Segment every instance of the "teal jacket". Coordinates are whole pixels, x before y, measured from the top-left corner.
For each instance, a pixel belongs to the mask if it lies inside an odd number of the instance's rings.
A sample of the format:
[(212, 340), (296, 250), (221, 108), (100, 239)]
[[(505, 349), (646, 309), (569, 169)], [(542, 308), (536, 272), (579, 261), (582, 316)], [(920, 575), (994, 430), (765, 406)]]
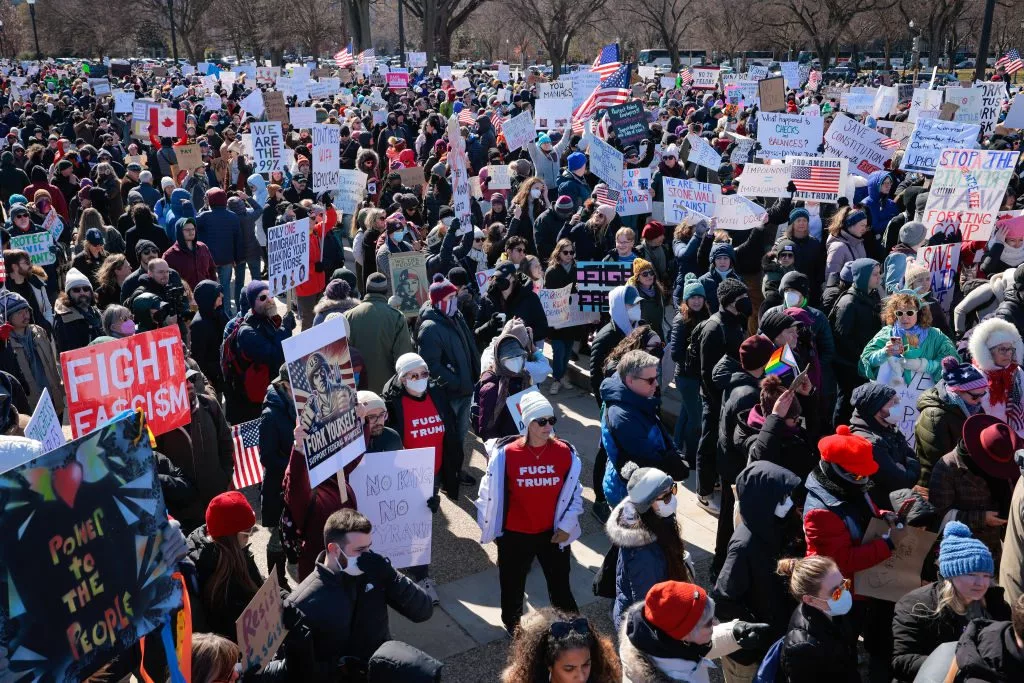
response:
[[(905, 335), (903, 339), (905, 359), (923, 358), (927, 360), (927, 372), (937, 384), (942, 378), (941, 360), (947, 356), (957, 357), (957, 351), (952, 341), (937, 328), (929, 328), (922, 344), (917, 348), (910, 348)], [(893, 333), (893, 326), (885, 325), (867, 344), (861, 354), (859, 362), (859, 371), (862, 376), (872, 380), (877, 378), (878, 371), (887, 358), (885, 347)], [(913, 375), (912, 371), (904, 370), (904, 381), (909, 384)]]

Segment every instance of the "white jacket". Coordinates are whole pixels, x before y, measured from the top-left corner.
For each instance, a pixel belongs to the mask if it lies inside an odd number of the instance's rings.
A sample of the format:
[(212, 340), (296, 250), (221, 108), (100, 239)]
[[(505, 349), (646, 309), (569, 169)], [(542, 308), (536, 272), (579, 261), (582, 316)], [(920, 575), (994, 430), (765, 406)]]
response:
[[(481, 481), (475, 505), (477, 509), (477, 523), (481, 530), (481, 544), (489, 543), (503, 534), (505, 507), (504, 503), (505, 487), (505, 446), (512, 441), (506, 441), (491, 451), (487, 469)], [(563, 486), (556, 505), (553, 527), (569, 533), (567, 541), (560, 544), (560, 548), (565, 548), (581, 536), (579, 517), (582, 512), (582, 486), (579, 481), (581, 469), (581, 461), (574, 447), (563, 441), (570, 448), (572, 459), (570, 469)]]

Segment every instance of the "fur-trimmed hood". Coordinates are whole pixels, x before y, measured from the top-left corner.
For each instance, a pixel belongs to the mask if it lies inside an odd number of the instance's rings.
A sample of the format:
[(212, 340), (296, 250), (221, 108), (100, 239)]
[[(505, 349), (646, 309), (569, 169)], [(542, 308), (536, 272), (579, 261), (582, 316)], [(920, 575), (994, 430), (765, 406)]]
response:
[(613, 510), (606, 523), (605, 528), (607, 534), (613, 545), (623, 548), (631, 548), (642, 547), (656, 542), (655, 534), (646, 527), (632, 502), (627, 498), (621, 501)]
[(641, 601), (630, 607), (623, 615), (619, 632), (619, 653), (622, 669), (624, 683), (676, 683), (676, 679), (670, 678), (656, 666), (650, 656), (636, 648), (627, 636), (627, 630), (632, 614), (643, 608), (645, 602)]
[(996, 368), (989, 348), (1005, 343), (1014, 343), (1016, 347), (1016, 356), (1018, 364), (1024, 361), (1024, 344), (1019, 333), (1014, 325), (1002, 319), (992, 317), (978, 324), (972, 332), (968, 346), (974, 365), (984, 371), (990, 371)]

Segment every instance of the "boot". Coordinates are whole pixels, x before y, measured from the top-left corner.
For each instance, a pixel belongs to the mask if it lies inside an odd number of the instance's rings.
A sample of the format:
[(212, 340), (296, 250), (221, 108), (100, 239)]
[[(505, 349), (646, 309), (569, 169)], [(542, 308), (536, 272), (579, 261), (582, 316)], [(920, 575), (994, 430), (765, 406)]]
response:
[(289, 586), (287, 571), (287, 557), (285, 551), (272, 551), (268, 550), (266, 554), (267, 562), (268, 572), (274, 572), (276, 571), (280, 587), (288, 590)]

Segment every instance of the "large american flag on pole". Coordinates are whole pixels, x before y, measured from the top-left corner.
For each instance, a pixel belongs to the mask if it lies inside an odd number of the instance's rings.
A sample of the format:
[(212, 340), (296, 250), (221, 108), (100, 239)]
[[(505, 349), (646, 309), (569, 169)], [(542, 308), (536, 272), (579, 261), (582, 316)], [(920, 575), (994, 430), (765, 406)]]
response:
[(334, 58), (335, 64), (337, 68), (351, 68), (354, 64), (355, 60), (351, 50), (351, 44), (334, 54)]
[(264, 473), (259, 456), (259, 430), (262, 417), (250, 421), (232, 426), (231, 431), (233, 450), (234, 469), (232, 483), (235, 489), (242, 489), (262, 482)]
[(1018, 50), (1016, 48), (1012, 48), (994, 64), (996, 68), (1002, 66), (1008, 74), (1011, 74), (1023, 68), (1024, 68), (1024, 60), (1022, 60)]
[(372, 48), (362, 51), (357, 57), (360, 67), (368, 65), (372, 68), (375, 64), (375, 50)]
[(811, 166), (794, 166), (791, 175), (791, 179), (799, 192), (836, 193), (840, 192), (841, 168), (830, 168)]
[(619, 47), (617, 43), (613, 43), (603, 47), (596, 58), (590, 71), (601, 74), (602, 78), (606, 78), (614, 73), (621, 65), (619, 53)]
[(573, 113), (572, 122), (573, 133), (582, 133), (584, 124), (598, 109), (623, 104), (630, 99), (630, 64), (625, 64), (618, 67), (613, 74), (601, 80), (598, 86), (594, 90), (577, 108)]

